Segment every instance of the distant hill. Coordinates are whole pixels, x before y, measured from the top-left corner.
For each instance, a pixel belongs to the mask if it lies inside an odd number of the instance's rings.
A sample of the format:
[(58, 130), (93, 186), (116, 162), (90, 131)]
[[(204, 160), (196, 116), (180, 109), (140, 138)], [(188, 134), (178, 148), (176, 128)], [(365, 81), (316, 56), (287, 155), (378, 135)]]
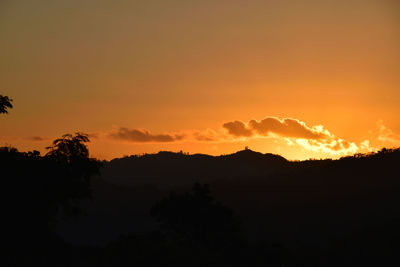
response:
[(213, 156), (201, 154), (195, 154), (191, 155), (187, 154), (162, 151), (156, 154), (147, 154), (140, 156), (131, 156), (122, 158), (114, 159), (107, 163), (101, 171), (101, 175), (104, 180), (111, 183), (121, 185), (156, 185), (162, 188), (174, 186), (191, 185), (195, 182), (209, 183), (217, 179), (228, 179), (243, 176), (253, 176), (268, 175), (285, 167), (289, 163), (286, 159), (278, 155), (270, 154), (264, 154), (247, 149), (229, 155)]

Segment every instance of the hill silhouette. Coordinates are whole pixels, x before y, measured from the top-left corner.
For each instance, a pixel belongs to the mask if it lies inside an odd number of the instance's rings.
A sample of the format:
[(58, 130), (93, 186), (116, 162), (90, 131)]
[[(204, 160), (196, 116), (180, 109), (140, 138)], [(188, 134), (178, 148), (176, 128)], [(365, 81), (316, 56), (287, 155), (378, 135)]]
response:
[(289, 161), (280, 156), (268, 153), (264, 154), (247, 149), (229, 155), (213, 156), (202, 154), (195, 154), (191, 155), (187, 154), (162, 151), (156, 154), (147, 154), (139, 156), (131, 156), (112, 160), (106, 163), (101, 171), (101, 175), (104, 180), (113, 184), (126, 185), (154, 185), (164, 188), (169, 188), (173, 186), (191, 185), (196, 182), (208, 183), (216, 179), (237, 177), (241, 176), (268, 175), (279, 169), (283, 168)]

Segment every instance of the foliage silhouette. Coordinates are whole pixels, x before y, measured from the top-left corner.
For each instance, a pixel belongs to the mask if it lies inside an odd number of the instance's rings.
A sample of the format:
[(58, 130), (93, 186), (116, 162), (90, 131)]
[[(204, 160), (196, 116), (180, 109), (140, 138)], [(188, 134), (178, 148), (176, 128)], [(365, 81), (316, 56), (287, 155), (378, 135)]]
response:
[(79, 206), (73, 203), (76, 200), (83, 199), (91, 196), (90, 178), (99, 174), (99, 170), (102, 164), (95, 159), (89, 158), (89, 152), (85, 143), (91, 142), (90, 141), (87, 134), (77, 132), (75, 135), (69, 134), (62, 135), (62, 138), (56, 139), (51, 146), (47, 147), (49, 151), (44, 157), (50, 160), (57, 163), (59, 167), (63, 169), (63, 174), (67, 176), (65, 180), (67, 183), (62, 184), (63, 187), (61, 196), (64, 200), (61, 206), (65, 214), (70, 215), (79, 213)]
[(64, 161), (69, 163), (70, 162), (77, 159), (85, 159), (89, 157), (89, 153), (88, 149), (84, 143), (90, 142), (87, 134), (77, 132), (75, 135), (70, 134), (66, 134), (59, 138), (53, 141), (53, 145), (46, 147), (49, 151), (46, 155), (48, 157), (54, 158), (59, 161)]
[(11, 102), (14, 101), (7, 96), (0, 95), (0, 114), (3, 113), (7, 114), (8, 112), (8, 110), (6, 109), (11, 108), (9, 109), (13, 108), (13, 104), (12, 106)]
[(228, 250), (239, 243), (241, 231), (239, 219), (233, 213), (229, 208), (217, 202), (211, 197), (208, 185), (201, 185), (196, 183), (191, 192), (179, 194), (172, 192), (168, 197), (163, 199), (152, 208), (151, 213), (159, 223), (162, 233), (169, 238), (190, 246), (207, 248), (211, 250)]
[[(2, 174), (3, 185), (5, 189), (4, 195), (10, 202), (5, 212), (7, 235), (5, 240), (9, 240), (8, 253), (10, 265), (20, 266), (28, 263), (32, 264), (53, 265), (48, 262), (51, 258), (49, 253), (56, 253), (56, 248), (65, 248), (63, 241), (55, 235), (54, 229), (60, 216), (74, 216), (80, 213), (79, 201), (91, 196), (90, 184), (90, 177), (97, 174), (101, 165), (97, 160), (88, 157), (87, 149), (83, 143), (90, 140), (76, 135), (79, 139), (73, 137), (66, 140), (74, 142), (63, 145), (63, 141), (56, 141), (46, 156), (41, 156), (38, 151), (28, 152), (18, 152), (16, 148), (4, 147), (0, 148), (0, 167)], [(68, 146), (72, 144), (82, 150), (73, 150)], [(26, 257), (18, 257), (19, 253), (24, 253)], [(63, 249), (61, 253), (68, 253)]]

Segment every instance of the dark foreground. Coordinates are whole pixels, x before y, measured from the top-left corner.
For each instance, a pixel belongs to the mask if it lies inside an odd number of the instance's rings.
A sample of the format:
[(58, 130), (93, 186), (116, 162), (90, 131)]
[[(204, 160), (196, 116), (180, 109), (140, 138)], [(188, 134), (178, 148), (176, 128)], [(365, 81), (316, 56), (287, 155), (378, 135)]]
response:
[(400, 177), (398, 169), (400, 162), (400, 149), (384, 150), (377, 153), (343, 158), (339, 160), (321, 160), (298, 162), (288, 162), (282, 157), (245, 150), (231, 155), (216, 157), (166, 152), (138, 157), (129, 157), (108, 162), (99, 162), (88, 157), (88, 153), (80, 153), (84, 147), (77, 146), (75, 151), (53, 146), (53, 152), (43, 156), (35, 152), (22, 153), (10, 148), (0, 148), (0, 161), (4, 209), (2, 215), (6, 257), (1, 266), (238, 266), (400, 266)]

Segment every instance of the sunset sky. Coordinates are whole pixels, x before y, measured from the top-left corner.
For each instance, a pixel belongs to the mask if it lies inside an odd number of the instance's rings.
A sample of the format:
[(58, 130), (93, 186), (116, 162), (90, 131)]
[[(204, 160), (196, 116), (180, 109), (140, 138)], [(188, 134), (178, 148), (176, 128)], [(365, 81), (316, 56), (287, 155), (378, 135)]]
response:
[(6, 115), (0, 114), (0, 146), (11, 145), (22, 151), (37, 149), (43, 153), (52, 140), (66, 133), (85, 132), (91, 135), (90, 151), (92, 156), (104, 159), (165, 150), (217, 155), (232, 153), (247, 146), (256, 151), (279, 154), (289, 159), (330, 158), (400, 145), (400, 0), (276, 0), (184, 1), (170, 0), (122, 1), (90, 0), (60, 1), (2, 0), (0, 4), (0, 93), (13, 99), (14, 108)]

